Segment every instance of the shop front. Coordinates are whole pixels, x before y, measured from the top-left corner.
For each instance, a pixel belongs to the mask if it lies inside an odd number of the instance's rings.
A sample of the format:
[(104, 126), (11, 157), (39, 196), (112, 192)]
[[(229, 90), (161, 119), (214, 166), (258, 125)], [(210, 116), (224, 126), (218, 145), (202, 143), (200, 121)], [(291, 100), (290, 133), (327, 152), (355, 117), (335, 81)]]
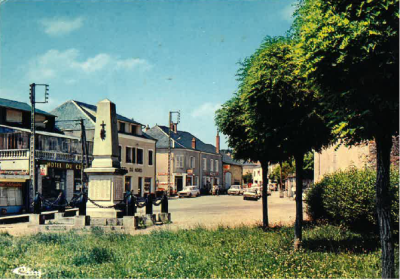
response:
[(48, 161), (40, 161), (39, 163), (40, 167), (38, 177), (38, 191), (42, 194), (45, 199), (51, 200), (55, 200), (59, 196), (61, 192), (65, 195), (65, 197), (69, 202), (72, 197), (74, 193), (80, 191), (81, 187), (81, 164), (73, 163), (60, 162)]
[(21, 178), (0, 178), (0, 215), (4, 215), (11, 214), (21, 213), (24, 207), (24, 194), (27, 188), (28, 182), (27, 184), (27, 179)]

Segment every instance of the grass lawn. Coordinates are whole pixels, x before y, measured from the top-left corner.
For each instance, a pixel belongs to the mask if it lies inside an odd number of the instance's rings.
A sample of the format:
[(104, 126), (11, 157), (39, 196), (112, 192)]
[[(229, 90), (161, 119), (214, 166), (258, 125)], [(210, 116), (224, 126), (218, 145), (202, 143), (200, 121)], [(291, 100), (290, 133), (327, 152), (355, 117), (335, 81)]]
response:
[[(258, 227), (222, 228), (214, 230), (207, 230), (200, 228), (192, 230), (181, 230), (177, 232), (159, 231), (146, 235), (137, 235), (107, 234), (96, 228), (89, 234), (78, 234), (74, 232), (41, 234), (22, 237), (13, 237), (6, 234), (0, 234), (0, 278), (18, 278), (11, 270), (22, 265), (44, 272), (43, 278), (380, 278), (380, 257), (379, 240), (375, 237), (366, 237), (337, 227), (329, 226), (309, 227), (304, 230), (304, 249), (297, 252), (292, 251), (293, 228), (288, 227), (276, 228), (264, 232)], [(399, 258), (396, 258), (396, 267), (398, 267)], [(398, 255), (398, 244), (396, 244), (396, 255)], [(400, 276), (396, 271), (396, 277)]]

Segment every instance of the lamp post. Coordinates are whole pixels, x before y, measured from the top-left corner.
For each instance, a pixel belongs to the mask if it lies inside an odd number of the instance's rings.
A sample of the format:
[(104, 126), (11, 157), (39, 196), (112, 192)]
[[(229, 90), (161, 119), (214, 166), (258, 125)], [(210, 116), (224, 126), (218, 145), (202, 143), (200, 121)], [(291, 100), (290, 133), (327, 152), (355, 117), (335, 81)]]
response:
[[(180, 111), (170, 111), (169, 114), (169, 120), (168, 124), (169, 128), (168, 139), (168, 182), (167, 191), (170, 195), (170, 190), (171, 164), (171, 127), (172, 125), (176, 125), (180, 123)], [(177, 122), (175, 123), (172, 122), (172, 118), (173, 114), (177, 114)]]
[[(34, 211), (33, 210), (33, 206), (31, 204), (35, 195), (36, 187), (36, 171), (35, 148), (35, 105), (38, 103), (48, 103), (49, 89), (49, 85), (45, 84), (39, 84), (32, 83), (30, 86), (30, 92), (31, 114), (31, 124), (30, 147), (30, 170), (29, 174), (30, 178), (30, 184), (28, 194), (28, 207), (30, 212)], [(36, 86), (41, 86), (45, 87), (45, 101), (36, 101)]]

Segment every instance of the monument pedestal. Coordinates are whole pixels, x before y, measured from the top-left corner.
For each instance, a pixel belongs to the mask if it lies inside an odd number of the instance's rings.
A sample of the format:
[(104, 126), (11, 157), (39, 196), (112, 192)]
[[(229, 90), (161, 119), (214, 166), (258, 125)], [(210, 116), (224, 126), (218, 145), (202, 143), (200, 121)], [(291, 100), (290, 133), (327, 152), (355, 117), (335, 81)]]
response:
[[(115, 173), (118, 170), (115, 168), (89, 168), (84, 171), (88, 173), (89, 181), (89, 189), (88, 196), (94, 203), (92, 203), (89, 199), (87, 203), (86, 215), (95, 218), (117, 218), (117, 214), (119, 211), (112, 207), (111, 207), (120, 202), (124, 199), (123, 194), (123, 176)], [(96, 205), (104, 206), (110, 208), (102, 208)]]

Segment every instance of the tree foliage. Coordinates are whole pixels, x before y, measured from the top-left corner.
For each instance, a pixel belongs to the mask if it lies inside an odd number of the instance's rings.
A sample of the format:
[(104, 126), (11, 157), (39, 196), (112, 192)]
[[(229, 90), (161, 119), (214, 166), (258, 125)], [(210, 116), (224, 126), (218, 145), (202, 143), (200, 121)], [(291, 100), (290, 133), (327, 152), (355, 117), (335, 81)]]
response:
[(320, 96), (327, 111), (327, 116), (341, 137), (349, 143), (355, 143), (368, 139), (372, 139), (379, 135), (393, 135), (398, 133), (399, 121), (398, 114), (399, 106), (398, 86), (399, 68), (399, 41), (398, 32), (399, 26), (398, 9), (398, 0), (381, 1), (365, 0), (350, 1), (338, 0), (303, 0), (298, 11), (294, 26), (294, 32), (298, 41), (296, 52), (297, 59), (301, 67), (301, 74), (317, 84), (320, 89)]
[(367, 140), (375, 140), (377, 155), (376, 201), (382, 248), (382, 278), (394, 278), (394, 252), (390, 219), (391, 202), (389, 193), (390, 153), (393, 137), (399, 134), (399, 30), (399, 0), (358, 0), (349, 2), (344, 0), (302, 0), (297, 11), (293, 32), (297, 40), (296, 55), (299, 66), (298, 72), (319, 88), (319, 95), (325, 110), (325, 114), (336, 134), (347, 143), (352, 144)]

